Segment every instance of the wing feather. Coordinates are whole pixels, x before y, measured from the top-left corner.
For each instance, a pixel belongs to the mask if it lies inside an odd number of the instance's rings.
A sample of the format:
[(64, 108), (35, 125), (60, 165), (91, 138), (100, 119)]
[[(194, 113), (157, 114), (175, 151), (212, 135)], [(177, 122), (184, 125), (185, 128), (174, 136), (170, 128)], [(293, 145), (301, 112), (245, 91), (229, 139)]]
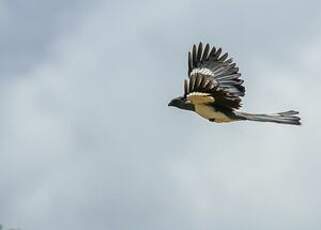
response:
[(200, 43), (197, 50), (197, 57), (196, 62), (197, 60), (197, 65), (200, 65), (201, 63), (201, 61), (203, 49), (202, 43)]
[[(239, 73), (239, 69), (233, 61), (233, 59), (227, 57), (229, 56), (227, 52), (222, 55), (222, 48), (211, 47), (208, 43), (204, 47), (202, 43), (199, 43), (199, 46), (193, 45), (192, 51), (188, 53), (188, 59), (189, 89), (189, 93), (199, 88), (202, 90), (211, 90), (215, 89), (221, 100), (217, 100), (222, 102), (224, 107), (224, 102), (223, 97), (226, 97), (226, 101), (233, 101), (233, 103), (228, 102), (226, 105), (235, 108), (240, 108), (241, 97), (245, 95), (245, 89), (243, 85), (244, 80), (240, 79), (242, 73)], [(212, 84), (208, 83), (212, 81)]]
[(210, 48), (209, 44), (206, 44), (205, 48), (203, 53), (202, 60), (207, 60), (208, 58), (208, 56)]
[(196, 45), (193, 45), (193, 49), (192, 54), (193, 60), (192, 58), (193, 62), (193, 68), (196, 67), (197, 67), (197, 55), (196, 57), (197, 53), (197, 50)]
[(208, 79), (205, 75), (199, 74), (195, 74), (188, 79), (184, 81), (184, 97), (193, 101), (191, 102), (202, 103), (209, 103), (215, 106), (222, 107), (232, 110), (237, 109), (241, 107), (241, 101), (240, 97), (236, 96), (233, 94), (228, 92), (222, 88), (219, 87), (219, 83), (217, 81)]

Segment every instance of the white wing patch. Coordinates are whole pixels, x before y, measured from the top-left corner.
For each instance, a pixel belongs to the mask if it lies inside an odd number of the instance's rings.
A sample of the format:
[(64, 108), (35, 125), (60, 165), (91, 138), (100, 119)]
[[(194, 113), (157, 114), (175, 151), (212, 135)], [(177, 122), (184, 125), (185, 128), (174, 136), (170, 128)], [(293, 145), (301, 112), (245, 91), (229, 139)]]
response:
[(187, 99), (193, 104), (195, 105), (200, 104), (213, 103), (215, 100), (213, 96), (210, 95), (212, 94), (197, 92), (193, 92), (187, 95)]
[(192, 76), (196, 74), (201, 74), (209, 76), (214, 76), (214, 74), (210, 69), (206, 68), (195, 68), (195, 70), (194, 68), (190, 74), (190, 76)]

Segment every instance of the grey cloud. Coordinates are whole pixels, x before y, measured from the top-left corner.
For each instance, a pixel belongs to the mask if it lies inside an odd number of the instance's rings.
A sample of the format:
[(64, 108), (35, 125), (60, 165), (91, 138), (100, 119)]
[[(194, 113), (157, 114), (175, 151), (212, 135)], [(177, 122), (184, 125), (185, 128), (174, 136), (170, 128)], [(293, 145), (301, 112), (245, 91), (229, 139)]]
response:
[(1, 50), (0, 59), (0, 63), (1, 75), (10, 76), (13, 74), (26, 72), (33, 68), (34, 64), (41, 62), (48, 54), (50, 48), (50, 44), (56, 40), (59, 33), (70, 30), (77, 22), (74, 21), (78, 14), (85, 15), (91, 11), (91, 7), (95, 5), (93, 1), (89, 4), (84, 1), (52, 1), (54, 2), (33, 0), (31, 1), (3, 1), (1, 4), (3, 21), (2, 19), (0, 23), (0, 28), (2, 28), (2, 35), (0, 39), (0, 46)]
[[(0, 150), (0, 177), (1, 191), (0, 222), (6, 226), (16, 226), (22, 229), (86, 229), (90, 228), (119, 229), (299, 229), (319, 229), (320, 184), (315, 179), (320, 172), (318, 148), (319, 132), (318, 109), (311, 105), (317, 96), (320, 70), (312, 68), (319, 61), (321, 31), (310, 29), (318, 26), (320, 18), (316, 11), (318, 1), (303, 5), (294, 3), (288, 11), (289, 4), (273, 1), (258, 3), (252, 1), (234, 2), (185, 1), (169, 2), (105, 2), (94, 3), (90, 12), (77, 9), (69, 18), (73, 25), (69, 30), (60, 23), (57, 29), (51, 30), (54, 36), (44, 36), (47, 27), (43, 25), (34, 37), (43, 40), (42, 47), (49, 47), (42, 59), (32, 48), (28, 54), (33, 61), (28, 64), (29, 71), (12, 71), (10, 80), (1, 79)], [(195, 42), (200, 40), (216, 43), (225, 47), (240, 63), (248, 90), (244, 102), (246, 110), (270, 111), (295, 108), (301, 111), (305, 121), (303, 127), (292, 127), (250, 123), (223, 125), (210, 124), (195, 115), (166, 108), (170, 98), (182, 92), (182, 81), (186, 73), (186, 51)], [(30, 12), (43, 11), (39, 17), (44, 19), (54, 3), (46, 2), (36, 6), (25, 6)], [(53, 19), (63, 11), (73, 12), (73, 5), (56, 2), (57, 11), (50, 13)], [(79, 2), (77, 7), (84, 9), (88, 3)], [(10, 65), (16, 66), (13, 52)], [(271, 33), (279, 34), (278, 38), (266, 36)], [(15, 50), (15, 41), (7, 42)], [(304, 56), (313, 56), (310, 61), (305, 61)], [(299, 29), (305, 32), (295, 37)], [(293, 51), (298, 52), (298, 58), (293, 57)], [(23, 22), (15, 24), (23, 28)], [(276, 59), (276, 54), (283, 53)], [(27, 43), (20, 45), (25, 48)]]

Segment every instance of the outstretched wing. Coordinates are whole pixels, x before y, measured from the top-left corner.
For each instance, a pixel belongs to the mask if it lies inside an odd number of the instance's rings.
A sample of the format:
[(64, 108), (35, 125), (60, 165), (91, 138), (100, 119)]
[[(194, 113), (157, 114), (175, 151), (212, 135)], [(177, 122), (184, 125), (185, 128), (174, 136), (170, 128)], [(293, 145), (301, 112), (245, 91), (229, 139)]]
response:
[(184, 81), (184, 97), (188, 100), (194, 105), (201, 104), (209, 104), (214, 106), (218, 108), (223, 108), (231, 110), (240, 108), (241, 107), (240, 103), (241, 101), (240, 97), (234, 95), (226, 91), (219, 87), (218, 81), (213, 80), (203, 74), (195, 73), (189, 79)]
[(198, 47), (194, 44), (192, 51), (188, 55), (188, 74), (191, 81), (195, 77), (199, 76), (203, 79), (211, 81), (213, 85), (215, 85), (217, 91), (218, 91), (223, 95), (229, 95), (229, 97), (238, 98), (239, 104), (235, 107), (240, 107), (241, 97), (245, 95), (245, 89), (242, 85), (244, 81), (240, 79), (241, 75), (238, 68), (231, 58), (228, 59), (228, 53), (222, 54), (222, 48), (217, 49), (214, 47), (211, 48), (209, 44), (206, 44), (204, 48), (202, 43), (199, 43)]

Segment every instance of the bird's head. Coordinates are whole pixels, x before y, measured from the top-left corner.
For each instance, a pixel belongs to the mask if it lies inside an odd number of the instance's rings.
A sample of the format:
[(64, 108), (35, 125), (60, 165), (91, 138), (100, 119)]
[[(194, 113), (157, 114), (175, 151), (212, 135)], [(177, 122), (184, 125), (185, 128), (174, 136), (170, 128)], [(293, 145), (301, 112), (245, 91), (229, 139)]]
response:
[(194, 111), (194, 106), (191, 102), (187, 101), (185, 97), (179, 96), (181, 97), (177, 97), (173, 99), (169, 102), (168, 106), (171, 106), (176, 107), (181, 109)]

